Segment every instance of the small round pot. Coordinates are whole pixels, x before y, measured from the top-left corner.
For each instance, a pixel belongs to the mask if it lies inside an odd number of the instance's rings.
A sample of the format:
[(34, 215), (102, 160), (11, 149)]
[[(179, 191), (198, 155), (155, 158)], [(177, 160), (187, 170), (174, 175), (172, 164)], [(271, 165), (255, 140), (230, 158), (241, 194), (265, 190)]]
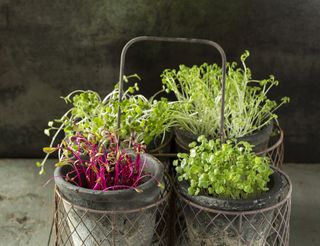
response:
[[(173, 131), (169, 131), (171, 132), (167, 132), (165, 136), (163, 143), (162, 140), (162, 136), (160, 136), (154, 139), (151, 143), (147, 145), (147, 149), (146, 152), (151, 154), (154, 155), (166, 153), (171, 153), (171, 149), (173, 136)], [(168, 169), (168, 162), (170, 158), (169, 157), (161, 156), (162, 157), (158, 157), (158, 158), (161, 162), (165, 164), (165, 168)]]
[(175, 145), (177, 152), (181, 152), (185, 153), (189, 152), (189, 144), (192, 142), (197, 141), (198, 136), (195, 135), (189, 132), (184, 130), (177, 127), (174, 128), (175, 138)]
[(285, 188), (286, 181), (282, 175), (274, 168), (274, 173), (270, 177), (270, 181), (268, 182), (268, 186), (269, 190), (263, 193), (257, 198), (241, 199), (226, 199), (210, 196), (200, 195), (196, 196), (192, 196), (188, 194), (189, 183), (187, 181), (179, 182), (178, 185), (178, 192), (189, 200), (195, 203), (208, 208), (223, 210), (228, 211), (247, 211), (259, 209), (271, 206), (279, 201), (282, 196), (282, 190), (284, 186)]
[(173, 131), (171, 131), (166, 133), (163, 141), (162, 143), (162, 139), (163, 135), (156, 137), (152, 142), (147, 145), (147, 152), (152, 154), (153, 153), (167, 153), (170, 151), (170, 147), (173, 136)]
[(268, 144), (274, 127), (274, 121), (271, 121), (270, 124), (267, 125), (261, 129), (252, 134), (253, 135), (245, 136), (241, 137), (236, 140), (241, 141), (246, 141), (253, 145), (254, 145), (253, 150), (255, 153), (259, 153), (262, 152), (268, 148)]
[(63, 166), (55, 169), (54, 178), (57, 186), (64, 197), (73, 204), (87, 208), (99, 210), (123, 210), (145, 206), (154, 202), (159, 193), (159, 188), (155, 179), (161, 181), (164, 174), (164, 169), (162, 164), (159, 160), (148, 154), (141, 154), (141, 163), (146, 162), (144, 171), (151, 174), (154, 178), (149, 179), (144, 183), (136, 187), (143, 191), (139, 193), (132, 189), (115, 190), (103, 191), (93, 190), (76, 186), (73, 184), (68, 182), (63, 178), (67, 172), (71, 170), (71, 166)]
[[(68, 215), (66, 219), (71, 231), (75, 231), (72, 234), (73, 245), (80, 246), (85, 241), (87, 245), (96, 245), (97, 242), (108, 246), (116, 242), (116, 245), (128, 245), (132, 246), (141, 245), (141, 246), (151, 244), (156, 220), (155, 211), (148, 210), (142, 214), (129, 212), (135, 209), (142, 208), (152, 204), (159, 199), (160, 190), (155, 179), (161, 182), (163, 180), (164, 168), (161, 162), (149, 154), (141, 154), (141, 163), (145, 163), (144, 171), (151, 174), (154, 178), (151, 178), (137, 187), (143, 192), (138, 192), (132, 189), (101, 191), (97, 191), (76, 186), (68, 182), (63, 178), (70, 169), (70, 165), (56, 168), (54, 175), (55, 182), (58, 189), (63, 198), (63, 204)], [(106, 233), (112, 231), (112, 240), (105, 241)], [(127, 221), (135, 221), (135, 227)], [(115, 221), (113, 213), (119, 214)]]
[[(248, 136), (244, 136), (236, 139), (239, 141), (246, 141), (253, 145), (254, 145), (253, 150), (256, 154), (262, 152), (267, 149), (268, 145), (273, 130), (274, 124), (273, 120), (271, 123), (267, 125), (253, 134)], [(197, 136), (191, 133), (178, 128), (175, 128), (175, 141), (177, 150), (181, 152), (188, 152), (190, 148), (189, 149), (189, 144), (194, 141), (197, 141)]]
[[(288, 181), (285, 175), (277, 169), (273, 168), (274, 172), (271, 176), (268, 185), (269, 190), (256, 198), (239, 200), (231, 199), (223, 199), (215, 197), (202, 195), (198, 196), (190, 196), (187, 191), (189, 186), (188, 182), (179, 182), (177, 185), (177, 191), (185, 200), (197, 205), (196, 207), (189, 206), (185, 207), (183, 211), (186, 222), (188, 237), (192, 245), (226, 245), (224, 246), (239, 245), (239, 240), (238, 235), (241, 235), (243, 245), (255, 245), (260, 246), (264, 245), (269, 236), (269, 232), (271, 226), (269, 222), (274, 220), (275, 212), (271, 209), (263, 213), (255, 212), (264, 209), (270, 208), (281, 201), (288, 191)], [(250, 212), (246, 216), (246, 220), (242, 221), (238, 215), (242, 213)], [(241, 231), (239, 231), (239, 224), (241, 224)]]

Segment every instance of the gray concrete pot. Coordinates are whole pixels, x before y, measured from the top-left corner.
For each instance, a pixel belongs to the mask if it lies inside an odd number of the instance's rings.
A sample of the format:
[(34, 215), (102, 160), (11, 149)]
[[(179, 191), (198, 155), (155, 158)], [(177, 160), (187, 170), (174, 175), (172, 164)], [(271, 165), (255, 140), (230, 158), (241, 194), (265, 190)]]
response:
[[(171, 151), (172, 142), (173, 136), (173, 131), (171, 131), (167, 133), (166, 134), (163, 142), (161, 144), (162, 138), (162, 136), (159, 137), (154, 139), (148, 146), (147, 144), (147, 149), (146, 151), (151, 154), (157, 154), (170, 153)], [(169, 171), (169, 165), (170, 157), (166, 157), (162, 156), (157, 158), (165, 165), (166, 171)]]
[(237, 139), (239, 141), (246, 141), (253, 145), (254, 145), (253, 150), (255, 153), (259, 153), (264, 151), (268, 148), (268, 144), (272, 133), (273, 132), (274, 122), (275, 121), (271, 121), (270, 124), (267, 125), (258, 131), (253, 134), (248, 136), (244, 136)]
[[(57, 167), (54, 174), (56, 184), (64, 199), (64, 207), (68, 215), (67, 220), (72, 237), (74, 246), (83, 245), (97, 245), (124, 245), (135, 246), (140, 245), (142, 246), (151, 244), (156, 220), (155, 212), (147, 209), (140, 213), (138, 210), (152, 204), (158, 200), (160, 192), (157, 182), (152, 178), (137, 187), (143, 191), (139, 193), (132, 189), (109, 191), (96, 191), (76, 186), (64, 180), (64, 175), (70, 170), (70, 166)], [(144, 171), (151, 174), (157, 180), (162, 181), (164, 173), (164, 168), (161, 162), (149, 154), (141, 154), (141, 163), (145, 163)], [(131, 212), (136, 209), (139, 212)]]
[[(224, 199), (204, 195), (194, 196), (190, 196), (187, 191), (189, 186), (188, 182), (178, 182), (178, 192), (189, 201), (193, 202), (203, 208), (186, 206), (183, 212), (186, 220), (188, 237), (192, 246), (212, 246), (219, 245), (230, 246), (237, 245), (244, 246), (250, 244), (256, 246), (263, 246), (268, 238), (271, 225), (267, 221), (272, 221), (274, 214), (273, 210), (262, 213), (254, 213), (251, 215), (246, 215), (246, 219), (240, 221), (238, 213), (232, 214), (228, 213), (224, 214), (223, 211), (233, 211), (237, 212), (250, 211), (254, 211), (259, 209), (271, 207), (279, 202), (287, 186), (287, 181), (284, 175), (283, 175), (274, 168), (274, 172), (271, 176), (268, 184), (269, 190), (257, 198), (240, 200)], [(216, 211), (221, 211), (220, 213), (216, 212), (209, 212), (205, 210), (207, 208)], [(238, 234), (241, 234), (243, 243), (239, 243)], [(241, 232), (237, 231), (241, 222)], [(195, 214), (197, 218), (195, 220)]]
[[(272, 121), (271, 123), (259, 130), (253, 134), (248, 136), (244, 136), (237, 139), (239, 141), (246, 141), (253, 145), (254, 145), (253, 150), (255, 153), (259, 153), (267, 149), (270, 138), (273, 130), (274, 122)], [(191, 133), (178, 128), (175, 128), (175, 136), (176, 147), (178, 151), (183, 152), (188, 152), (190, 148), (188, 146), (191, 142), (196, 141), (197, 141), (198, 136), (195, 135)]]

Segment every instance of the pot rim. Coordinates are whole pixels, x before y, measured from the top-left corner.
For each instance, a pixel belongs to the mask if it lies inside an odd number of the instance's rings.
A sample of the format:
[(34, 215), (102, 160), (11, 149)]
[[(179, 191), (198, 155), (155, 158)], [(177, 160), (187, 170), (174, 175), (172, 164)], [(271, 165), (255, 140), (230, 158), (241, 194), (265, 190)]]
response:
[[(201, 135), (197, 136), (190, 132), (184, 130), (177, 127), (174, 128), (175, 137), (175, 141), (178, 146), (186, 151), (190, 151), (188, 150), (190, 149), (188, 145), (192, 142), (196, 141), (197, 143), (197, 138)], [(241, 137), (236, 138), (237, 141), (250, 141), (250, 139), (254, 139), (259, 137), (261, 134), (262, 136), (270, 131), (270, 132), (269, 136), (273, 131), (275, 127), (280, 128), (278, 123), (276, 120), (272, 120), (271, 122), (262, 128), (250, 135), (246, 135)], [(187, 144), (184, 143), (187, 142), (183, 140), (183, 137), (191, 139), (192, 141)], [(208, 140), (215, 139), (216, 138), (209, 137)], [(264, 150), (260, 152), (264, 153), (266, 151)]]
[[(274, 171), (275, 172), (276, 172), (281, 176), (285, 178), (287, 182), (287, 184), (289, 188), (286, 195), (280, 201), (268, 206), (251, 210), (223, 210), (223, 209), (207, 207), (203, 205), (201, 205), (193, 201), (186, 196), (179, 192), (177, 187), (175, 184), (174, 188), (178, 197), (184, 201), (184, 202), (201, 210), (204, 210), (211, 213), (218, 213), (230, 215), (234, 215), (245, 214), (247, 215), (261, 213), (271, 210), (275, 209), (275, 208), (280, 206), (289, 200), (291, 200), (292, 188), (292, 183), (289, 177), (284, 172), (279, 169), (275, 167), (272, 167)], [(222, 201), (232, 201), (234, 202), (238, 200), (236, 199), (225, 199), (214, 197), (212, 198)], [(259, 198), (249, 199), (239, 199), (239, 201), (246, 201), (253, 200), (251, 201), (257, 200), (260, 198), (258, 197)], [(191, 197), (193, 196), (187, 195)], [(208, 197), (210, 196), (205, 196)]]
[[(77, 192), (84, 194), (96, 195), (105, 196), (117, 195), (120, 193), (124, 194), (125, 193), (137, 192), (135, 190), (130, 188), (118, 190), (110, 190), (106, 191), (100, 190), (94, 190), (78, 186), (75, 185), (67, 181), (60, 175), (63, 169), (67, 167), (68, 165), (67, 166), (57, 167), (55, 168), (54, 173), (54, 179), (55, 183), (59, 188), (59, 185), (64, 185), (62, 186), (68, 187), (69, 190)], [(158, 167), (160, 168), (156, 169), (156, 173), (153, 175), (157, 180), (162, 176), (164, 168), (163, 164), (158, 159), (151, 155), (147, 153), (143, 153), (142, 152), (141, 157), (145, 157), (146, 161), (147, 162), (147, 159), (152, 159), (152, 161), (147, 163), (150, 163), (156, 163), (160, 166)], [(147, 187), (153, 182), (155, 182), (155, 178), (150, 178), (145, 182), (136, 187), (142, 190)]]
[[(158, 200), (151, 204), (143, 206), (138, 208), (134, 208), (125, 210), (125, 214), (126, 213), (134, 213), (141, 212), (145, 210), (149, 210), (151, 208), (155, 207), (164, 202), (171, 196), (172, 192), (171, 183), (169, 175), (166, 173), (164, 174), (165, 184), (165, 191), (162, 191), (161, 195)], [(123, 214), (124, 210), (119, 209), (117, 210), (112, 209), (106, 210), (104, 210), (89, 208), (82, 206), (76, 204), (72, 202), (65, 198), (61, 191), (60, 191), (58, 187), (57, 186), (55, 192), (58, 197), (65, 202), (73, 207), (83, 211), (89, 211), (93, 213), (100, 214), (110, 213), (113, 214)]]
[[(256, 135), (262, 134), (266, 132), (271, 128), (272, 128), (272, 130), (275, 125), (277, 126), (279, 125), (277, 121), (277, 120), (274, 119), (270, 121), (270, 123), (261, 128), (258, 129), (251, 134), (242, 136), (235, 139), (237, 139), (253, 137), (258, 136)], [(180, 126), (173, 127), (176, 138), (179, 142), (181, 145), (181, 139), (180, 135), (188, 135), (186, 136), (195, 140), (192, 141), (197, 141), (197, 138), (201, 135), (196, 135), (179, 127)], [(213, 138), (209, 136), (210, 139), (214, 139)], [(178, 131), (178, 135), (177, 133)]]
[(166, 133), (167, 136), (165, 136), (164, 143), (163, 143), (159, 145), (155, 148), (151, 149), (146, 149), (147, 153), (152, 154), (156, 153), (163, 148), (169, 145), (173, 137), (174, 133), (172, 130)]
[(257, 130), (252, 133), (248, 135), (245, 135), (237, 138), (235, 139), (247, 138), (251, 138), (251, 137), (253, 138), (259, 135), (264, 135), (262, 134), (269, 132), (267, 131), (271, 131), (271, 133), (273, 129), (276, 124), (277, 123), (273, 120), (272, 119), (269, 123), (261, 128), (258, 128)]

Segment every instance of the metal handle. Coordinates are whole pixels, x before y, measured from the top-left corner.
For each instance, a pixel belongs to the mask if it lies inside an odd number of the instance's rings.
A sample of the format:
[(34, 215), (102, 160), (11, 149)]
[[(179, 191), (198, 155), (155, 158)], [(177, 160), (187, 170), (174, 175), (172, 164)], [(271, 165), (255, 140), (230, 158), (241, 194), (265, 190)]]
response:
[(224, 115), (225, 93), (225, 86), (226, 64), (226, 56), (224, 51), (220, 45), (210, 40), (202, 39), (184, 38), (168, 37), (146, 36), (139, 36), (129, 40), (123, 48), (121, 54), (120, 62), (119, 83), (119, 104), (118, 109), (117, 128), (120, 129), (121, 111), (120, 104), (122, 100), (123, 90), (123, 80), (124, 70), (125, 58), (128, 48), (135, 43), (142, 41), (150, 41), (165, 42), (186, 43), (190, 43), (203, 44), (211, 46), (217, 49), (221, 55), (222, 65), (222, 78), (221, 83), (222, 89), (221, 108), (220, 131), (219, 131), (221, 142), (224, 142), (225, 138), (223, 128), (224, 130)]

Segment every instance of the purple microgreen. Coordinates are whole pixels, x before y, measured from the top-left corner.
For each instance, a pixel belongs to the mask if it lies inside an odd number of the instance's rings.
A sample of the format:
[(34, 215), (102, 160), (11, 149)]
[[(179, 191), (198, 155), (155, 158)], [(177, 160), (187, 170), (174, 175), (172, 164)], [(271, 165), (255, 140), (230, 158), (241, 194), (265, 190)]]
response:
[(90, 189), (108, 191), (108, 190), (133, 189), (138, 192), (142, 192), (142, 190), (137, 187), (144, 182), (146, 177), (153, 178), (150, 174), (144, 172), (144, 168), (146, 164), (145, 158), (142, 164), (140, 155), (144, 152), (145, 146), (138, 143), (132, 143), (132, 154), (124, 149), (120, 148), (117, 136), (115, 134), (108, 132), (103, 133), (105, 139), (102, 141), (96, 141), (96, 136), (91, 133), (89, 134), (77, 133), (68, 138), (55, 148), (46, 149), (48, 152), (54, 149), (60, 151), (61, 156), (56, 166), (71, 165), (73, 169), (67, 173), (65, 177), (65, 180), (78, 186)]

